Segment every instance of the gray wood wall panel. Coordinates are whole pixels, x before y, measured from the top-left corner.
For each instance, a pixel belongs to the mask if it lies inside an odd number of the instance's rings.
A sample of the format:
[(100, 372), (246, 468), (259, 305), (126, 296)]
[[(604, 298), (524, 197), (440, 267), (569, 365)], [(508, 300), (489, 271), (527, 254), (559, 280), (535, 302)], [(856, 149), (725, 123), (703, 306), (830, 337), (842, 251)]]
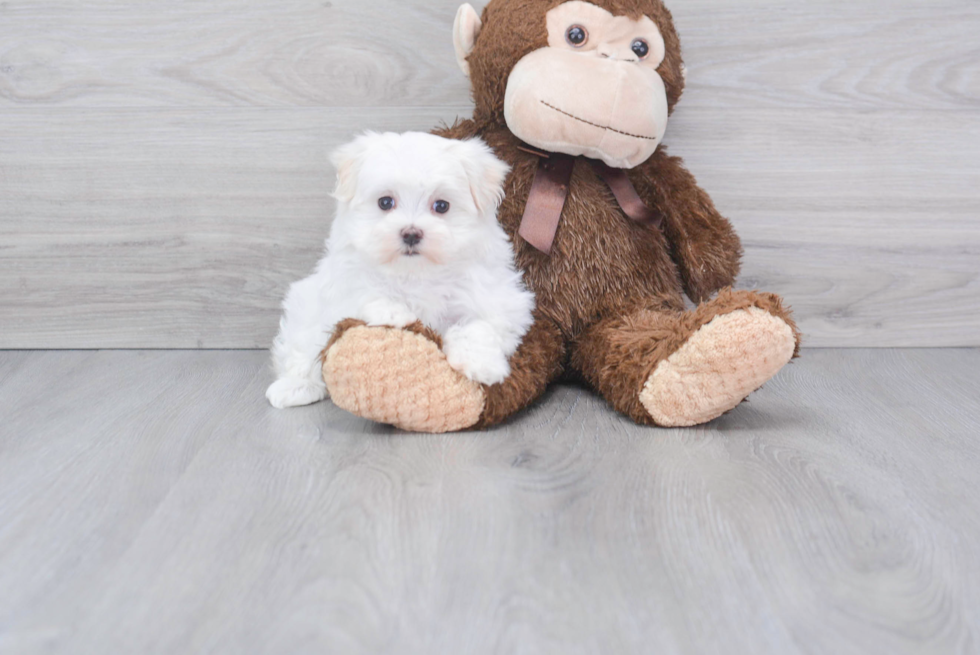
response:
[[(468, 87), (456, 68), (449, 32), (459, 0), (280, 0), (216, 0), (208, 3), (108, 0), (59, 3), (48, 0), (6, 0), (0, 7), (0, 103), (12, 106), (25, 103), (70, 106), (415, 106), (454, 105), (468, 101)], [(980, 28), (980, 6), (970, 0), (812, 0), (675, 0), (669, 3), (680, 31), (691, 76), (685, 106), (834, 107), (848, 109), (976, 109), (980, 94), (974, 37)]]
[[(4, 2), (0, 15), (0, 348), (265, 347), (275, 327), (278, 302), (289, 281), (305, 273), (316, 259), (331, 216), (329, 150), (360, 129), (423, 129), (470, 112), (466, 81), (455, 67), (449, 33), (456, 2), (318, 2), (242, 3)], [(970, 0), (942, 2), (789, 2), (677, 0), (671, 4), (684, 40), (690, 87), (667, 133), (671, 151), (682, 156), (742, 234), (747, 246), (742, 284), (781, 292), (795, 308), (811, 346), (980, 346), (980, 49), (980, 5)]]

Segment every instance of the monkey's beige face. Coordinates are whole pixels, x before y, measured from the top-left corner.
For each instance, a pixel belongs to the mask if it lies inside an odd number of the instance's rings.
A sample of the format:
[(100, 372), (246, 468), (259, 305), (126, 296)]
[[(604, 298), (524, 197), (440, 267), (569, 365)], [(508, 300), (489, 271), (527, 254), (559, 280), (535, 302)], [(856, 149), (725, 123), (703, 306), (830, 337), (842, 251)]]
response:
[[(589, 2), (573, 0), (556, 6), (546, 14), (548, 44), (526, 55), (515, 65), (508, 78), (504, 102), (504, 118), (511, 131), (530, 145), (550, 151), (599, 159), (615, 168), (632, 168), (647, 160), (662, 141), (667, 126), (668, 104), (665, 85), (657, 70), (665, 59), (665, 43), (656, 22), (645, 16), (638, 20), (616, 15)], [(458, 61), (465, 72), (470, 72), (466, 57), (473, 49), (482, 26), (473, 8), (465, 4), (459, 11), (454, 29)]]
[(638, 21), (612, 14), (592, 4), (576, 0), (558, 6), (547, 13), (548, 47), (534, 51), (519, 61), (509, 77), (504, 104), (506, 122), (514, 134), (531, 145), (550, 151), (599, 159), (616, 168), (631, 168), (647, 160), (662, 141), (666, 129), (668, 108), (665, 86), (657, 71), (665, 56), (664, 41), (655, 23), (646, 16)]

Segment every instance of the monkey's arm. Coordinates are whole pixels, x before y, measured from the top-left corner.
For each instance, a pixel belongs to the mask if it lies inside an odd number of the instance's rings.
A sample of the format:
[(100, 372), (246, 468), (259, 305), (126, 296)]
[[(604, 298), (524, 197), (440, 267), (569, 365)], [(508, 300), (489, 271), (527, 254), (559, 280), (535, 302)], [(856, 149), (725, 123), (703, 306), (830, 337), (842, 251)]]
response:
[(664, 232), (671, 250), (671, 256), (679, 268), (685, 292), (694, 301), (700, 303), (724, 287), (732, 286), (739, 272), (742, 252), (741, 242), (728, 220), (719, 214), (707, 193), (697, 185), (695, 178), (684, 166), (681, 158), (668, 156), (662, 148), (646, 162), (635, 169), (630, 176), (640, 195), (664, 216)]

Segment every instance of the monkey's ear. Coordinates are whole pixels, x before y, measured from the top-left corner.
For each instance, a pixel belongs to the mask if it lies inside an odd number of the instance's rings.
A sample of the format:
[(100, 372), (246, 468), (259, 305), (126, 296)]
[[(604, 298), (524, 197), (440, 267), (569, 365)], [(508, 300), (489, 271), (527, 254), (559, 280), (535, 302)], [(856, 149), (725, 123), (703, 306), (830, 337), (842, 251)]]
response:
[(484, 141), (478, 138), (457, 142), (456, 148), (461, 155), (461, 159), (478, 212), (492, 220), (496, 220), (496, 212), (504, 196), (504, 183), (511, 167), (497, 158)]
[(476, 11), (470, 4), (466, 3), (459, 8), (454, 21), (453, 34), (457, 62), (460, 68), (468, 78), (470, 74), (470, 68), (467, 58), (472, 52), (483, 23)]
[(349, 143), (340, 147), (332, 153), (330, 158), (337, 172), (337, 178), (336, 187), (332, 196), (339, 201), (348, 203), (352, 201), (356, 195), (357, 183), (364, 155), (371, 142), (378, 135), (368, 132)]

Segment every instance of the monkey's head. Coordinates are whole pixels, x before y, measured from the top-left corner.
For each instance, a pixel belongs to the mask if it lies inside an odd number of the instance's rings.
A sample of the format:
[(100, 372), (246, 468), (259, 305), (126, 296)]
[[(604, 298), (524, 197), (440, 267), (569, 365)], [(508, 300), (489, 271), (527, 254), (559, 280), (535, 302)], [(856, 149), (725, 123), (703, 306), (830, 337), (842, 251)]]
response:
[(684, 76), (679, 42), (670, 13), (660, 0), (491, 0), (480, 17), (468, 3), (459, 9), (453, 30), (458, 63), (472, 81), (476, 120), (502, 123), (527, 144), (550, 151), (599, 159), (616, 168), (632, 168), (649, 159), (664, 137), (668, 116), (683, 92)]

